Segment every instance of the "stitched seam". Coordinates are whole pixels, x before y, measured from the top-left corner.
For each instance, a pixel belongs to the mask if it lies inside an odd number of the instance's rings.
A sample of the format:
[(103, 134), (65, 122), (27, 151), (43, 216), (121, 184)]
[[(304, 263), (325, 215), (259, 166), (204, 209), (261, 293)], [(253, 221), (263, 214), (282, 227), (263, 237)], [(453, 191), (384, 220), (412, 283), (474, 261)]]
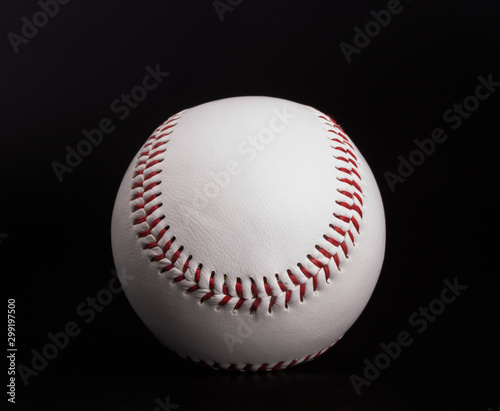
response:
[(234, 313), (244, 307), (252, 314), (263, 307), (267, 307), (270, 313), (275, 306), (280, 306), (286, 309), (291, 301), (303, 301), (307, 294), (317, 291), (319, 279), (330, 283), (331, 269), (341, 270), (341, 255), (348, 259), (349, 241), (354, 247), (356, 235), (360, 233), (360, 223), (363, 217), (362, 209), (363, 203), (362, 179), (354, 147), (347, 135), (331, 117), (311, 108), (325, 130), (325, 135), (329, 140), (336, 167), (343, 176), (337, 177), (340, 182), (339, 197), (335, 202), (337, 212), (333, 212), (334, 219), (323, 236), (323, 245), (316, 245), (313, 253), (307, 255), (304, 260), (286, 271), (282, 279), (278, 274), (268, 277), (264, 276), (261, 282), (256, 283), (251, 277), (250, 283), (244, 286), (241, 279), (237, 278), (236, 283), (228, 287), (225, 274), (222, 284), (215, 281), (215, 272), (207, 273), (202, 264), (192, 264), (192, 254), (186, 258), (183, 245), (176, 249), (176, 236), (168, 237), (169, 225), (161, 211), (162, 204), (159, 198), (161, 185), (159, 164), (163, 162), (169, 135), (173, 133), (176, 125), (183, 112), (176, 114), (160, 125), (147, 140), (138, 156), (132, 183), (132, 194), (131, 199), (134, 203), (132, 210), (138, 237), (144, 249), (150, 250), (153, 254), (149, 261), (162, 263), (160, 273), (169, 275), (172, 281), (182, 286), (187, 294), (198, 294), (200, 303), (210, 302), (216, 304), (217, 310), (230, 305)]
[(224, 369), (230, 371), (254, 371), (258, 372), (263, 371), (277, 371), (292, 367), (299, 364), (313, 360), (328, 351), (331, 347), (339, 342), (342, 337), (339, 338), (339, 339), (327, 347), (314, 354), (310, 354), (302, 358), (289, 361), (279, 361), (275, 363), (252, 364), (248, 363), (239, 365), (234, 363), (228, 364), (221, 364), (217, 362), (191, 358), (191, 357), (175, 351), (174, 352), (187, 360), (195, 363), (199, 365), (209, 367), (215, 369)]

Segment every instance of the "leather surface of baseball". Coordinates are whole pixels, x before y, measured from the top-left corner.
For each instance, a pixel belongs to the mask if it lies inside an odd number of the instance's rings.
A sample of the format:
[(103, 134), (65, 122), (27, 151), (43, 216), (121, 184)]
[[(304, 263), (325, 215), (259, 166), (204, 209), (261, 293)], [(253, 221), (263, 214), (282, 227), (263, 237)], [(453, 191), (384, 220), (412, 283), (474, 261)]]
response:
[(112, 244), (115, 263), (129, 301), (141, 319), (162, 343), (183, 357), (216, 368), (244, 370), (277, 370), (316, 358), (339, 340), (363, 311), (374, 289), (382, 266), (385, 244), (385, 224), (383, 206), (376, 182), (368, 165), (351, 140), (333, 119), (311, 107), (278, 98), (262, 97), (236, 97), (206, 103), (183, 111), (171, 117), (156, 129), (136, 155), (124, 177), (116, 199), (112, 222)]

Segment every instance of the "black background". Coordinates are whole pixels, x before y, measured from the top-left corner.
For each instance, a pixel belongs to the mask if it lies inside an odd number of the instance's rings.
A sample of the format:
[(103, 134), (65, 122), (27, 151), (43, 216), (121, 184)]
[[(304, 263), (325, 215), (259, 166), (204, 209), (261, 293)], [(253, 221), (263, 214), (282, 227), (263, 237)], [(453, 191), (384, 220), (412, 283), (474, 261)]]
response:
[[(2, 178), (0, 228), (1, 264), (7, 298), (17, 299), (17, 363), (30, 366), (34, 349), (40, 351), (50, 341), (47, 334), (61, 332), (69, 321), (75, 321), (82, 330), (26, 387), (18, 374), (16, 405), (6, 409), (91, 410), (153, 410), (168, 398), (182, 410), (210, 409), (419, 410), (424, 409), (497, 410), (500, 405), (498, 348), (499, 342), (497, 209), (499, 205), (496, 160), (500, 90), (493, 93), (454, 131), (442, 114), (474, 93), (480, 75), (500, 81), (499, 8), (494, 1), (448, 1), (402, 0), (403, 11), (348, 63), (338, 44), (353, 43), (354, 29), (374, 20), (369, 11), (387, 8), (386, 1), (339, 1), (277, 2), (245, 0), (219, 18), (212, 1), (70, 1), (15, 54), (6, 34), (21, 33), (23, 15), (30, 21), (40, 7), (35, 1), (3, 2), (1, 9)], [(106, 287), (112, 277), (113, 262), (110, 244), (110, 217), (119, 183), (134, 154), (158, 124), (177, 111), (208, 101), (237, 95), (269, 95), (311, 105), (334, 116), (359, 147), (374, 172), (383, 197), (387, 221), (387, 250), (380, 280), (365, 311), (339, 344), (319, 359), (280, 373), (248, 374), (217, 372), (185, 362), (163, 347), (143, 325), (123, 295), (119, 294), (87, 325), (76, 312), (77, 306)], [(363, 377), (364, 359), (372, 360), (381, 350), (379, 343), (394, 341), (401, 331), (410, 331), (415, 341), (357, 397), (348, 377), (354, 373)], [(54, 161), (65, 163), (66, 146), (75, 147), (83, 138), (82, 129), (95, 129), (102, 118), (111, 118), (116, 128), (60, 183), (52, 167)], [(408, 159), (417, 139), (426, 139), (439, 126), (449, 135), (392, 193), (383, 174), (387, 171), (397, 173), (398, 156)], [(410, 315), (440, 295), (445, 278), (469, 286), (424, 332), (419, 333), (407, 322)], [(170, 75), (123, 121), (110, 108), (112, 102), (142, 82), (146, 66), (158, 66)]]

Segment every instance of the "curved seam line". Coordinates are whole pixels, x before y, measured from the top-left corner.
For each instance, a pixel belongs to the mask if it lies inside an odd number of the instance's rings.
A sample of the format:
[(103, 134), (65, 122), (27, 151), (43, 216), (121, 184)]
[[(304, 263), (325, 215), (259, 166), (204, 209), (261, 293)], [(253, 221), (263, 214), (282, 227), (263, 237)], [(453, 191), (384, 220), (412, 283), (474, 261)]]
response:
[[(317, 288), (317, 277), (322, 270), (325, 272), (326, 283), (329, 284), (330, 272), (328, 267), (333, 260), (340, 272), (340, 265), (338, 253), (342, 250), (346, 258), (348, 253), (346, 241), (348, 235), (354, 245), (353, 227), (358, 233), (359, 222), (353, 223), (354, 215), (350, 217), (342, 216), (348, 219), (349, 228), (346, 232), (337, 226), (333, 226), (343, 232), (343, 242), (337, 241), (330, 237), (336, 244), (330, 243), (336, 247), (336, 253), (332, 254), (323, 249), (330, 256), (325, 264), (314, 258), (321, 266), (314, 263), (308, 254), (306, 258), (318, 268), (313, 276), (301, 263), (296, 264), (307, 279), (301, 283), (289, 269), (286, 271), (294, 287), (286, 286), (276, 273), (277, 286), (283, 291), (276, 295), (272, 295), (272, 290), (267, 283), (267, 277), (263, 277), (264, 289), (269, 299), (269, 311), (273, 307), (278, 297), (285, 295), (285, 302), (284, 309), (288, 308), (292, 292), (299, 290), (300, 302), (306, 295), (306, 284), (311, 280), (313, 291)], [(161, 173), (152, 171), (145, 176), (144, 171), (156, 163), (148, 166), (150, 160), (164, 153), (167, 149), (161, 149), (169, 140), (160, 143), (156, 141), (173, 133), (177, 123), (170, 124), (181, 118), (182, 111), (161, 124), (153, 133), (141, 149), (137, 158), (133, 179), (139, 176), (143, 179), (131, 188), (139, 188), (144, 191), (135, 194), (134, 199), (142, 198), (145, 202), (144, 194), (159, 185), (161, 181), (150, 181), (150, 179)], [(169, 228), (167, 224), (156, 237), (152, 232), (165, 216), (156, 219), (150, 224), (146, 218), (159, 208), (160, 201), (151, 204), (152, 211), (134, 220), (134, 224), (146, 223), (148, 228), (138, 233), (140, 238), (152, 235), (155, 241), (146, 243), (144, 248), (153, 249), (159, 247), (160, 253), (153, 257), (151, 261), (169, 260), (167, 264), (162, 267), (160, 274), (176, 268), (183, 273), (173, 278), (172, 282), (180, 283), (187, 280), (184, 275), (189, 268), (190, 255), (181, 268), (175, 265), (185, 247), (179, 247), (170, 260), (165, 256), (175, 240), (175, 236), (161, 249), (158, 244), (161, 238)], [(334, 138), (327, 137), (330, 141), (342, 144), (344, 153), (349, 159), (346, 164), (354, 166), (356, 170), (348, 169), (344, 167), (336, 167), (340, 171), (349, 175), (353, 181), (346, 180), (348, 184), (352, 186), (352, 206), (344, 202), (343, 206), (356, 213), (362, 221), (361, 209), (355, 202), (359, 201), (356, 191), (363, 195), (361, 188), (354, 181), (353, 171), (362, 184), (363, 180), (357, 171), (359, 165), (355, 156), (352, 152), (353, 146), (345, 132), (332, 118), (314, 109), (316, 117), (329, 128), (325, 131), (334, 133)], [(213, 271), (210, 276), (208, 289), (202, 289), (198, 287), (201, 277), (202, 262), (196, 269), (195, 277), (193, 283), (185, 292), (204, 291), (200, 304), (212, 298), (220, 298), (217, 305), (218, 310), (234, 298), (238, 299), (233, 308), (233, 312), (239, 310), (246, 301), (253, 301), (249, 311), (253, 314), (259, 309), (262, 299), (267, 297), (259, 297), (256, 287), (252, 279), (251, 291), (252, 298), (244, 298), (236, 283), (236, 295), (230, 295), (224, 280), (222, 287), (222, 292), (214, 292)], [(157, 199), (153, 193), (142, 206), (136, 206), (132, 213), (142, 210), (145, 204)], [(138, 170), (144, 164), (144, 169)], [(142, 186), (147, 181), (147, 187)], [(168, 134), (163, 132), (169, 130)], [(147, 156), (145, 160), (140, 159)]]

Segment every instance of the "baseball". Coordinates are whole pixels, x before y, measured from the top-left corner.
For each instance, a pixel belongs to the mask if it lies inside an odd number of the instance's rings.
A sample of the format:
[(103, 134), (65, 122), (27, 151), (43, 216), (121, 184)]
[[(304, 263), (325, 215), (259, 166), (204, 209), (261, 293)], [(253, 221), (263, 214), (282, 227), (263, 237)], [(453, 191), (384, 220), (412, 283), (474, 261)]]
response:
[(359, 317), (374, 290), (382, 265), (385, 246), (385, 218), (380, 193), (370, 168), (350, 138), (331, 117), (309, 106), (277, 98), (253, 96), (222, 99), (184, 110), (172, 116), (157, 128), (140, 149), (127, 170), (118, 192), (112, 218), (112, 248), (117, 271), (130, 304), (145, 324), (164, 345), (186, 359), (215, 368), (246, 371), (279, 370), (316, 358), (336, 343)]

